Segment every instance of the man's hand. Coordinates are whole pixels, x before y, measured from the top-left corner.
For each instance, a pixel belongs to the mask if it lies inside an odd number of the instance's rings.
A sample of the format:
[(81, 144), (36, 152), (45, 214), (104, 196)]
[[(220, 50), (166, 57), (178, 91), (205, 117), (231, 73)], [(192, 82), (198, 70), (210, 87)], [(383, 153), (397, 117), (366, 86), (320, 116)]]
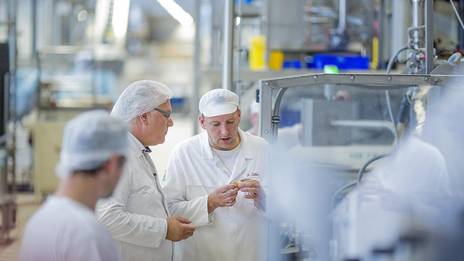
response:
[(174, 217), (169, 217), (167, 220), (167, 227), (168, 225), (166, 239), (174, 242), (182, 240), (187, 238), (193, 235), (193, 233), (196, 227), (187, 219), (177, 216), (172, 216)]
[(229, 184), (221, 187), (215, 190), (215, 191), (208, 195), (208, 213), (212, 213), (216, 208), (221, 207), (230, 207), (234, 205), (236, 201), (236, 198), (238, 191), (237, 185), (233, 184)]
[(239, 191), (246, 192), (245, 198), (254, 200), (254, 203), (255, 207), (259, 208), (263, 210), (264, 210), (264, 194), (262, 189), (258, 180), (246, 179), (242, 179), (238, 184)]

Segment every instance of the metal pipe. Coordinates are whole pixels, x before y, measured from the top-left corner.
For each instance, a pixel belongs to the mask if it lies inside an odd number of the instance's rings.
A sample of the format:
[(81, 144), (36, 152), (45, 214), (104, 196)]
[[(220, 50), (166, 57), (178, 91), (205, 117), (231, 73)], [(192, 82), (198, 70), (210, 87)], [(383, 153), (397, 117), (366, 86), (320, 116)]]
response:
[(274, 138), (277, 137), (278, 133), (278, 129), (280, 124), (280, 105), (283, 98), (283, 96), (287, 90), (287, 88), (281, 88), (283, 89), (279, 89), (277, 93), (276, 98), (274, 105), (273, 111), (271, 117), (271, 123), (272, 121), (271, 129), (271, 133)]
[(272, 90), (264, 90), (269, 88), (269, 82), (260, 80), (259, 85), (259, 102), (260, 106), (259, 123), (259, 129), (258, 131), (261, 137), (265, 139), (270, 142), (273, 142), (273, 138), (271, 130), (272, 128)]
[[(424, 12), (423, 1), (425, 0), (412, 0), (412, 28), (416, 28), (423, 25), (424, 17)], [(416, 50), (417, 49), (421, 48), (422, 39), (423, 35), (421, 31), (417, 30), (412, 33), (412, 40), (413, 46)]]
[(230, 90), (232, 89), (233, 81), (232, 77), (233, 69), (233, 59), (234, 37), (234, 0), (226, 0), (225, 5), (224, 28), (223, 32), (224, 38), (223, 52), (224, 56), (223, 65), (223, 81), (222, 88)]
[(222, 66), (221, 59), (222, 61), (221, 51), (222, 47), (221, 45), (222, 41), (221, 40), (223, 28), (220, 27), (223, 25), (219, 23), (219, 18), (217, 19), (215, 14), (222, 11), (224, 9), (223, 6), (219, 6), (221, 3), (221, 1), (214, 0), (210, 0), (212, 18), (211, 29), (211, 62), (210, 64), (211, 68), (216, 68)]
[[(458, 26), (458, 31), (459, 47), (461, 50), (464, 49), (464, 33), (463, 29)], [(458, 9), (460, 14), (463, 14), (464, 12), (464, 0), (459, 0), (459, 4)]]
[(37, 56), (37, 25), (36, 27), (37, 21), (37, 12), (38, 14), (37, 5), (37, 0), (31, 0), (31, 5), (32, 11), (31, 9), (32, 14), (31, 23), (30, 25), (32, 29), (32, 40), (31, 49), (32, 58), (37, 62), (36, 58)]
[[(8, 194), (7, 188), (8, 160), (8, 147), (9, 143), (8, 122), (8, 115), (9, 111), (8, 109), (9, 99), (8, 95), (9, 95), (8, 87), (10, 83), (10, 75), (8, 72), (3, 79), (5, 88), (3, 91), (3, 113), (2, 118), (5, 130), (5, 132), (2, 138), (5, 137), (5, 143), (1, 145), (0, 155), (0, 159), (4, 168), (0, 170), (0, 198)], [(1, 236), (1, 231), (0, 234)]]
[[(236, 24), (236, 28), (237, 28), (236, 32), (237, 32), (236, 36), (237, 48), (235, 56), (233, 53), (234, 61), (234, 67), (233, 76), (236, 81), (235, 91), (237, 95), (241, 96), (242, 89), (242, 85), (240, 81), (241, 77), (240, 70), (241, 64), (240, 64), (242, 56), (242, 48), (241, 43), (242, 39), (241, 18), (243, 10), (242, 9), (242, 1), (238, 1), (237, 11), (238, 15), (238, 17), (234, 17), (234, 25)], [(239, 22), (236, 23), (236, 20), (236, 19), (240, 19)]]
[(264, 8), (264, 14), (265, 14), (263, 19), (264, 27), (264, 32), (266, 44), (265, 45), (265, 55), (264, 59), (266, 67), (269, 63), (269, 59), (271, 50), (272, 37), (271, 28), (271, 18), (270, 20), (271, 14), (271, 1), (273, 0), (263, 0)]
[[(9, 3), (10, 4), (8, 17), (9, 23), (8, 33), (9, 51), (10, 63), (9, 82), (9, 86), (6, 88), (9, 90), (8, 105), (8, 111), (7, 124), (10, 120), (12, 124), (11, 134), (8, 133), (9, 131), (8, 123), (6, 126), (6, 131), (7, 137), (10, 136), (11, 138), (10, 150), (8, 150), (8, 157), (11, 161), (12, 185), (12, 189), (15, 190), (15, 181), (16, 162), (15, 158), (16, 138), (16, 96), (16, 81), (17, 55), (17, 5), (18, 5), (16, 0), (10, 0)], [(5, 165), (7, 169), (6, 173), (10, 172), (8, 171), (8, 165)], [(7, 186), (6, 182), (4, 185)]]
[(347, 11), (346, 0), (339, 0), (339, 15), (337, 32), (340, 33), (341, 33), (345, 32), (346, 28), (346, 15)]
[[(194, 43), (193, 66), (193, 92), (192, 97), (193, 101), (191, 105), (191, 111), (194, 116), (198, 110), (198, 105), (200, 97), (201, 80), (201, 62), (200, 58), (201, 46), (200, 32), (201, 20), (201, 16), (200, 12), (201, 8), (201, 0), (195, 0), (194, 5), (194, 14), (195, 30)], [(199, 127), (197, 117), (193, 117), (193, 136), (199, 132)]]
[(425, 50), (426, 54), (425, 67), (425, 73), (428, 74), (433, 70), (434, 51), (433, 44), (433, 0), (425, 0)]
[(386, 2), (385, 0), (381, 0), (380, 5), (379, 26), (378, 43), (378, 53), (377, 57), (378, 61), (378, 68), (383, 68), (384, 64), (383, 63), (384, 52), (386, 48), (385, 47), (385, 35), (387, 31), (385, 27), (386, 17)]
[(389, 57), (393, 54), (398, 50), (408, 45), (407, 25), (411, 6), (407, 1), (401, 0), (392, 0), (392, 10), (394, 10), (392, 13), (391, 38), (390, 43), (390, 51), (388, 57)]

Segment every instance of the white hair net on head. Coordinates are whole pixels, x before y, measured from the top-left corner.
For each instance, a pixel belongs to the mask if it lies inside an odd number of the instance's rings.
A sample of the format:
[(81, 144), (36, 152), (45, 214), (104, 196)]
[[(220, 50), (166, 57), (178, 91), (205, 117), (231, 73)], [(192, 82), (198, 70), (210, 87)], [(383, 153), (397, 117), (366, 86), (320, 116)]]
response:
[(138, 116), (142, 114), (150, 111), (172, 98), (172, 91), (165, 85), (156, 81), (146, 80), (140, 80), (132, 83), (128, 86), (126, 88), (119, 97), (114, 106), (111, 112), (112, 116), (122, 119), (124, 122), (128, 123)]
[(202, 96), (199, 102), (199, 109), (200, 113), (206, 117), (212, 117), (220, 115), (228, 114), (233, 113), (238, 109), (239, 103), (239, 97), (233, 92), (229, 90), (223, 89), (212, 89), (206, 93)]
[(84, 170), (93, 170), (98, 168), (114, 154), (126, 156), (128, 147), (128, 129), (125, 123), (120, 120), (110, 116), (109, 113), (101, 110), (95, 110), (83, 113), (76, 117), (66, 124), (64, 131), (60, 160), (56, 168), (56, 172), (58, 176), (63, 177), (69, 176), (73, 171)]

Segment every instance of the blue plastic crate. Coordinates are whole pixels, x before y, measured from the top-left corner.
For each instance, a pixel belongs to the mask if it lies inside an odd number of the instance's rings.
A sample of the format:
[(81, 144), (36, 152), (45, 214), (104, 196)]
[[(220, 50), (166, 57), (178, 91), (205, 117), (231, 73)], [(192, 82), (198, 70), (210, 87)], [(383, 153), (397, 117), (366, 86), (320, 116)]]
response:
[(348, 70), (352, 69), (365, 70), (369, 69), (369, 58), (365, 56), (355, 55), (331, 54), (316, 54), (313, 56), (312, 63), (307, 64), (310, 66), (317, 69), (323, 69), (325, 65), (333, 65), (337, 66), (340, 70)]
[(300, 69), (302, 68), (302, 64), (300, 60), (298, 59), (293, 59), (291, 60), (284, 60), (283, 65), (283, 69)]

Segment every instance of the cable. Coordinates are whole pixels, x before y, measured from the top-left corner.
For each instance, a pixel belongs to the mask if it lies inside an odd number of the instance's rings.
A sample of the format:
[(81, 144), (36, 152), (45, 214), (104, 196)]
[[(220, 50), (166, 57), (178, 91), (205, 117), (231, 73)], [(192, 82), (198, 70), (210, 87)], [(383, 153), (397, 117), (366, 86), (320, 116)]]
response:
[(333, 197), (332, 198), (332, 208), (339, 202), (348, 194), (349, 190), (351, 190), (356, 187), (357, 183), (357, 181), (352, 181), (339, 189), (335, 192)]
[(357, 180), (355, 181), (350, 182), (339, 189), (335, 192), (333, 197), (332, 198), (332, 207), (333, 207), (339, 202), (347, 195), (349, 191), (357, 187), (358, 187), (362, 180), (364, 173), (369, 165), (378, 160), (386, 157), (390, 155), (388, 154), (383, 154), (374, 157), (367, 161), (362, 167), (359, 171), (357, 176)]
[[(386, 90), (385, 93), (386, 100), (388, 112), (390, 119), (394, 127), (395, 132), (395, 136), (396, 140), (398, 138), (398, 134), (396, 130), (396, 122), (393, 115), (393, 112), (391, 104), (390, 95), (388, 90)], [(416, 50), (410, 47), (403, 47), (396, 52), (389, 61), (387, 66), (386, 73), (387, 75), (390, 74), (391, 69), (393, 65), (397, 60), (399, 55), (403, 52), (408, 50), (412, 50), (416, 51)]]
[(374, 162), (378, 160), (386, 157), (390, 155), (388, 154), (382, 154), (377, 156), (376, 156), (367, 161), (362, 167), (359, 171), (357, 177), (357, 181), (356, 183), (358, 187), (361, 182), (364, 174), (364, 173), (369, 165)]
[(388, 113), (391, 121), (395, 130), (394, 135), (395, 135), (395, 139), (398, 139), (398, 134), (396, 130), (396, 122), (394, 118), (391, 104), (390, 95), (388, 90), (385, 91), (386, 102), (388, 110)]
[(463, 30), (464, 30), (464, 25), (463, 21), (462, 21), (458, 11), (454, 4), (452, 0), (450, 0), (450, 2), (454, 12), (455, 12), (455, 14)]
[(407, 50), (412, 50), (417, 52), (416, 50), (408, 46), (402, 48), (395, 53), (389, 61), (386, 72), (387, 75), (390, 74), (391, 69), (395, 61), (397, 61), (397, 59), (400, 53)]

